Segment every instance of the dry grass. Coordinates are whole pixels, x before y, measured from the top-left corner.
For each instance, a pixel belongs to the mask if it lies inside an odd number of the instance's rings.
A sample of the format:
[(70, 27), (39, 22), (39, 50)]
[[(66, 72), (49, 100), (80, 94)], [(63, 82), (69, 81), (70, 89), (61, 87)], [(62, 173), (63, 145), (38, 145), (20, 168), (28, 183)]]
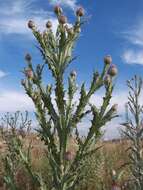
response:
[[(81, 185), (80, 186), (79, 190), (97, 190), (101, 188), (98, 184), (99, 183), (104, 184), (106, 190), (111, 189), (112, 180), (112, 176), (111, 174), (112, 170), (114, 170), (118, 172), (124, 163), (128, 161), (128, 156), (126, 152), (126, 150), (130, 142), (126, 141), (122, 140), (123, 141), (119, 141), (111, 142), (113, 141), (104, 142), (100, 142), (103, 146), (98, 153), (89, 158), (85, 161), (85, 167), (83, 173), (85, 176), (79, 185)], [(25, 141), (25, 145), (29, 144), (29, 142), (32, 142), (32, 146), (33, 146), (31, 154), (32, 154), (32, 163), (34, 170), (40, 172), (42, 176), (49, 179), (49, 184), (50, 182), (50, 169), (48, 165), (48, 161), (45, 155), (45, 147), (41, 141), (34, 135), (30, 135)], [(26, 189), (27, 190), (32, 190), (30, 184), (31, 182), (27, 174), (24, 170), (23, 168), (19, 168), (16, 177), (17, 182), (22, 190)], [(130, 173), (129, 175), (128, 167), (127, 167), (122, 178), (117, 182), (121, 185), (126, 181), (128, 180)], [(4, 190), (3, 179), (3, 169), (2, 162), (0, 162), (0, 190)], [(1, 141), (0, 146), (0, 154), (3, 155), (5, 151), (5, 143)], [(76, 146), (74, 141), (75, 140), (71, 139), (69, 144), (69, 148), (73, 150), (75, 150)]]

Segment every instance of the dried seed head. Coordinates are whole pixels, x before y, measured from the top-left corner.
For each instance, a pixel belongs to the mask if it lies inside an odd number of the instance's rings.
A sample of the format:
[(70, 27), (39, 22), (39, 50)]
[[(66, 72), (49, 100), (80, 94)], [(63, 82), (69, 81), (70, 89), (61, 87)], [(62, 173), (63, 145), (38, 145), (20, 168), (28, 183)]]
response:
[(67, 22), (67, 17), (63, 15), (59, 16), (59, 20), (58, 18), (60, 24), (66, 24)]
[(63, 12), (62, 8), (58, 5), (57, 4), (54, 8), (55, 15), (56, 13), (57, 15), (62, 13)]
[(112, 80), (110, 76), (110, 75), (107, 74), (104, 79), (104, 84), (108, 86), (111, 82)]
[(72, 71), (70, 74), (70, 75), (72, 78), (76, 78), (77, 74), (76, 71)]
[(52, 22), (50, 21), (49, 20), (46, 24), (46, 26), (48, 29), (52, 27)]
[(30, 20), (28, 22), (28, 26), (30, 29), (34, 29), (35, 28), (35, 24), (34, 21)]
[(111, 77), (115, 77), (113, 76), (117, 75), (118, 71), (117, 67), (115, 66), (117, 65), (111, 65), (108, 71), (108, 73)]
[(28, 52), (25, 56), (25, 60), (29, 62), (33, 59), (32, 58), (30, 54)]
[(65, 159), (66, 161), (70, 161), (73, 160), (74, 156), (73, 152), (69, 151), (68, 150), (65, 154)]
[(112, 107), (112, 110), (115, 112), (117, 112), (118, 106), (118, 104), (114, 104)]
[(25, 73), (28, 78), (31, 79), (33, 78), (33, 71), (30, 69), (26, 69)]
[(76, 12), (76, 15), (80, 17), (84, 16), (85, 12), (83, 8), (81, 7), (79, 7)]
[(104, 57), (104, 63), (108, 65), (110, 65), (112, 62), (112, 57), (109, 55), (108, 55)]

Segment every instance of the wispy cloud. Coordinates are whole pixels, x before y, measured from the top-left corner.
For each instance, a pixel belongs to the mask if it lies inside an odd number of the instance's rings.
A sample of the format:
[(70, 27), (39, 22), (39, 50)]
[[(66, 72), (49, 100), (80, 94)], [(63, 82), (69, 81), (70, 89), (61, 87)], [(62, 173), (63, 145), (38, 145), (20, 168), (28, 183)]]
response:
[(143, 23), (141, 18), (141, 21), (137, 22), (137, 24), (136, 24), (132, 27), (128, 29), (128, 30), (123, 33), (125, 39), (126, 38), (131, 44), (136, 45), (143, 46)]
[(29, 110), (27, 111), (32, 111), (34, 110), (34, 106), (30, 98), (26, 95), (22, 93), (15, 91), (1, 91), (0, 94), (0, 111), (1, 113), (8, 112), (14, 112), (18, 110), (22, 111)]
[(130, 48), (125, 50), (122, 55), (122, 57), (123, 61), (127, 63), (128, 64), (139, 64), (143, 65), (143, 26), (142, 19), (140, 19), (135, 25), (127, 29), (128, 30), (122, 33), (124, 38), (127, 40), (130, 45)]
[(141, 50), (137, 50), (139, 51), (132, 49), (128, 49), (130, 50), (126, 50), (123, 54), (122, 57), (125, 62), (129, 64), (139, 64), (143, 65), (143, 49)]
[(24, 35), (31, 36), (31, 33), (27, 27), (27, 21), (30, 19), (34, 20), (37, 24), (40, 29), (43, 29), (45, 24), (47, 21), (47, 19), (52, 19), (54, 27), (55, 28), (57, 24), (56, 18), (52, 17), (51, 12), (45, 11), (44, 9), (34, 6), (36, 4), (36, 0), (30, 0), (32, 1), (24, 0), (17, 0), (13, 1), (9, 0), (5, 0), (4, 2), (0, 3), (0, 33), (1, 35), (14, 34), (20, 34)]
[(6, 76), (8, 74), (4, 72), (5, 71), (0, 70), (0, 78), (2, 78)]
[(77, 6), (77, 0), (49, 0), (50, 3), (54, 5), (58, 4), (61, 5), (66, 6), (74, 10)]

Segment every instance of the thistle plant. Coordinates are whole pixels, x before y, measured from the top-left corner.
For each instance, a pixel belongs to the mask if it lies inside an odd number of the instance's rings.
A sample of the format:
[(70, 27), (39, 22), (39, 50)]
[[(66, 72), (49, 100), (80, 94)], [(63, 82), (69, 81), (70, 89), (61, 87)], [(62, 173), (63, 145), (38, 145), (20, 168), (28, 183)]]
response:
[(126, 123), (122, 124), (125, 126), (124, 134), (126, 138), (130, 141), (130, 145), (128, 150), (129, 152), (130, 163), (130, 167), (133, 178), (134, 184), (132, 188), (134, 187), (135, 190), (139, 190), (143, 189), (143, 161), (142, 148), (143, 128), (143, 107), (140, 102), (140, 100), (142, 93), (142, 79), (139, 77), (135, 76), (129, 81), (127, 81), (127, 84), (129, 89), (128, 102), (126, 105), (126, 111), (127, 111), (126, 115), (127, 119)]
[[(82, 162), (83, 158), (91, 155), (98, 149), (90, 149), (91, 145), (99, 139), (101, 132), (100, 133), (102, 127), (116, 116), (117, 106), (116, 104), (109, 107), (111, 97), (114, 85), (113, 84), (113, 78), (117, 75), (117, 70), (116, 66), (112, 64), (112, 60), (111, 56), (106, 56), (104, 59), (104, 65), (103, 70), (100, 75), (98, 72), (94, 72), (92, 80), (88, 90), (86, 88), (84, 82), (78, 90), (76, 81), (77, 75), (76, 71), (72, 71), (69, 75), (66, 86), (64, 83), (66, 82), (64, 75), (67, 68), (74, 59), (73, 52), (74, 47), (77, 40), (80, 35), (81, 27), (84, 22), (84, 10), (81, 6), (76, 12), (76, 22), (72, 25), (68, 25), (67, 17), (64, 16), (62, 8), (57, 5), (54, 10), (57, 17), (58, 23), (56, 33), (53, 33), (52, 28), (52, 21), (47, 21), (45, 32), (40, 32), (32, 19), (28, 22), (28, 26), (32, 31), (38, 43), (38, 48), (43, 58), (44, 62), (43, 64), (38, 64), (35, 69), (32, 63), (32, 58), (30, 54), (27, 54), (25, 58), (27, 62), (27, 66), (24, 70), (25, 77), (22, 81), (22, 85), (24, 86), (26, 92), (34, 103), (36, 110), (36, 116), (40, 126), (37, 131), (41, 139), (45, 143), (46, 149), (46, 153), (51, 167), (52, 175), (52, 187), (47, 187), (45, 183), (45, 189), (60, 190), (73, 190), (80, 179), (80, 175), (79, 174), (83, 167)], [(88, 115), (92, 115), (91, 126), (89, 126), (89, 131), (84, 141), (80, 136), (78, 128), (78, 124)], [(99, 108), (90, 103), (90, 97), (97, 91), (103, 87), (105, 90), (105, 95)], [(54, 79), (54, 84), (44, 85), (43, 73), (47, 66), (51, 72)], [(71, 136), (76, 140), (76, 151), (71, 151), (68, 146)], [(77, 92), (80, 92), (79, 102), (77, 104), (74, 98)]]

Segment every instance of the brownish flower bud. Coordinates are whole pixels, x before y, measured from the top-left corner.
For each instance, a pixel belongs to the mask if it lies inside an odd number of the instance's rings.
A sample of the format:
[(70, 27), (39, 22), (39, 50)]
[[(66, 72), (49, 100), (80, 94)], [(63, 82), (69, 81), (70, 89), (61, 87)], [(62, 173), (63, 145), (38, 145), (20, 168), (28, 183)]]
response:
[(32, 58), (30, 54), (28, 52), (25, 56), (25, 60), (29, 62), (33, 59)]
[(57, 5), (54, 7), (54, 10), (55, 14), (61, 14), (63, 11), (61, 7)]
[(62, 24), (66, 24), (67, 22), (67, 17), (63, 15), (62, 14), (59, 18), (59, 23)]
[(118, 71), (117, 67), (115, 66), (117, 65), (111, 65), (108, 71), (108, 73), (111, 77), (115, 77), (113, 76), (117, 75)]
[(115, 112), (117, 112), (118, 104), (115, 104), (112, 106), (112, 110)]
[(104, 57), (104, 63), (108, 65), (110, 65), (112, 62), (112, 57), (109, 55), (108, 55)]
[(104, 79), (104, 84), (108, 86), (111, 82), (112, 80), (110, 76), (111, 75), (106, 75)]
[(80, 17), (84, 16), (85, 12), (83, 8), (81, 7), (77, 9), (76, 14), (76, 15)]
[(51, 28), (52, 26), (52, 22), (50, 21), (49, 20), (46, 24), (47, 29), (48, 28)]
[(72, 78), (76, 78), (77, 74), (76, 71), (72, 71), (70, 74), (70, 75)]
[(70, 151), (67, 151), (65, 154), (65, 160), (68, 161), (69, 161), (73, 160), (74, 156), (74, 153)]
[(30, 69), (26, 69), (25, 73), (28, 78), (31, 79), (33, 78), (33, 71)]
[(28, 26), (30, 29), (34, 29), (35, 28), (35, 24), (34, 21), (30, 20), (28, 22)]

